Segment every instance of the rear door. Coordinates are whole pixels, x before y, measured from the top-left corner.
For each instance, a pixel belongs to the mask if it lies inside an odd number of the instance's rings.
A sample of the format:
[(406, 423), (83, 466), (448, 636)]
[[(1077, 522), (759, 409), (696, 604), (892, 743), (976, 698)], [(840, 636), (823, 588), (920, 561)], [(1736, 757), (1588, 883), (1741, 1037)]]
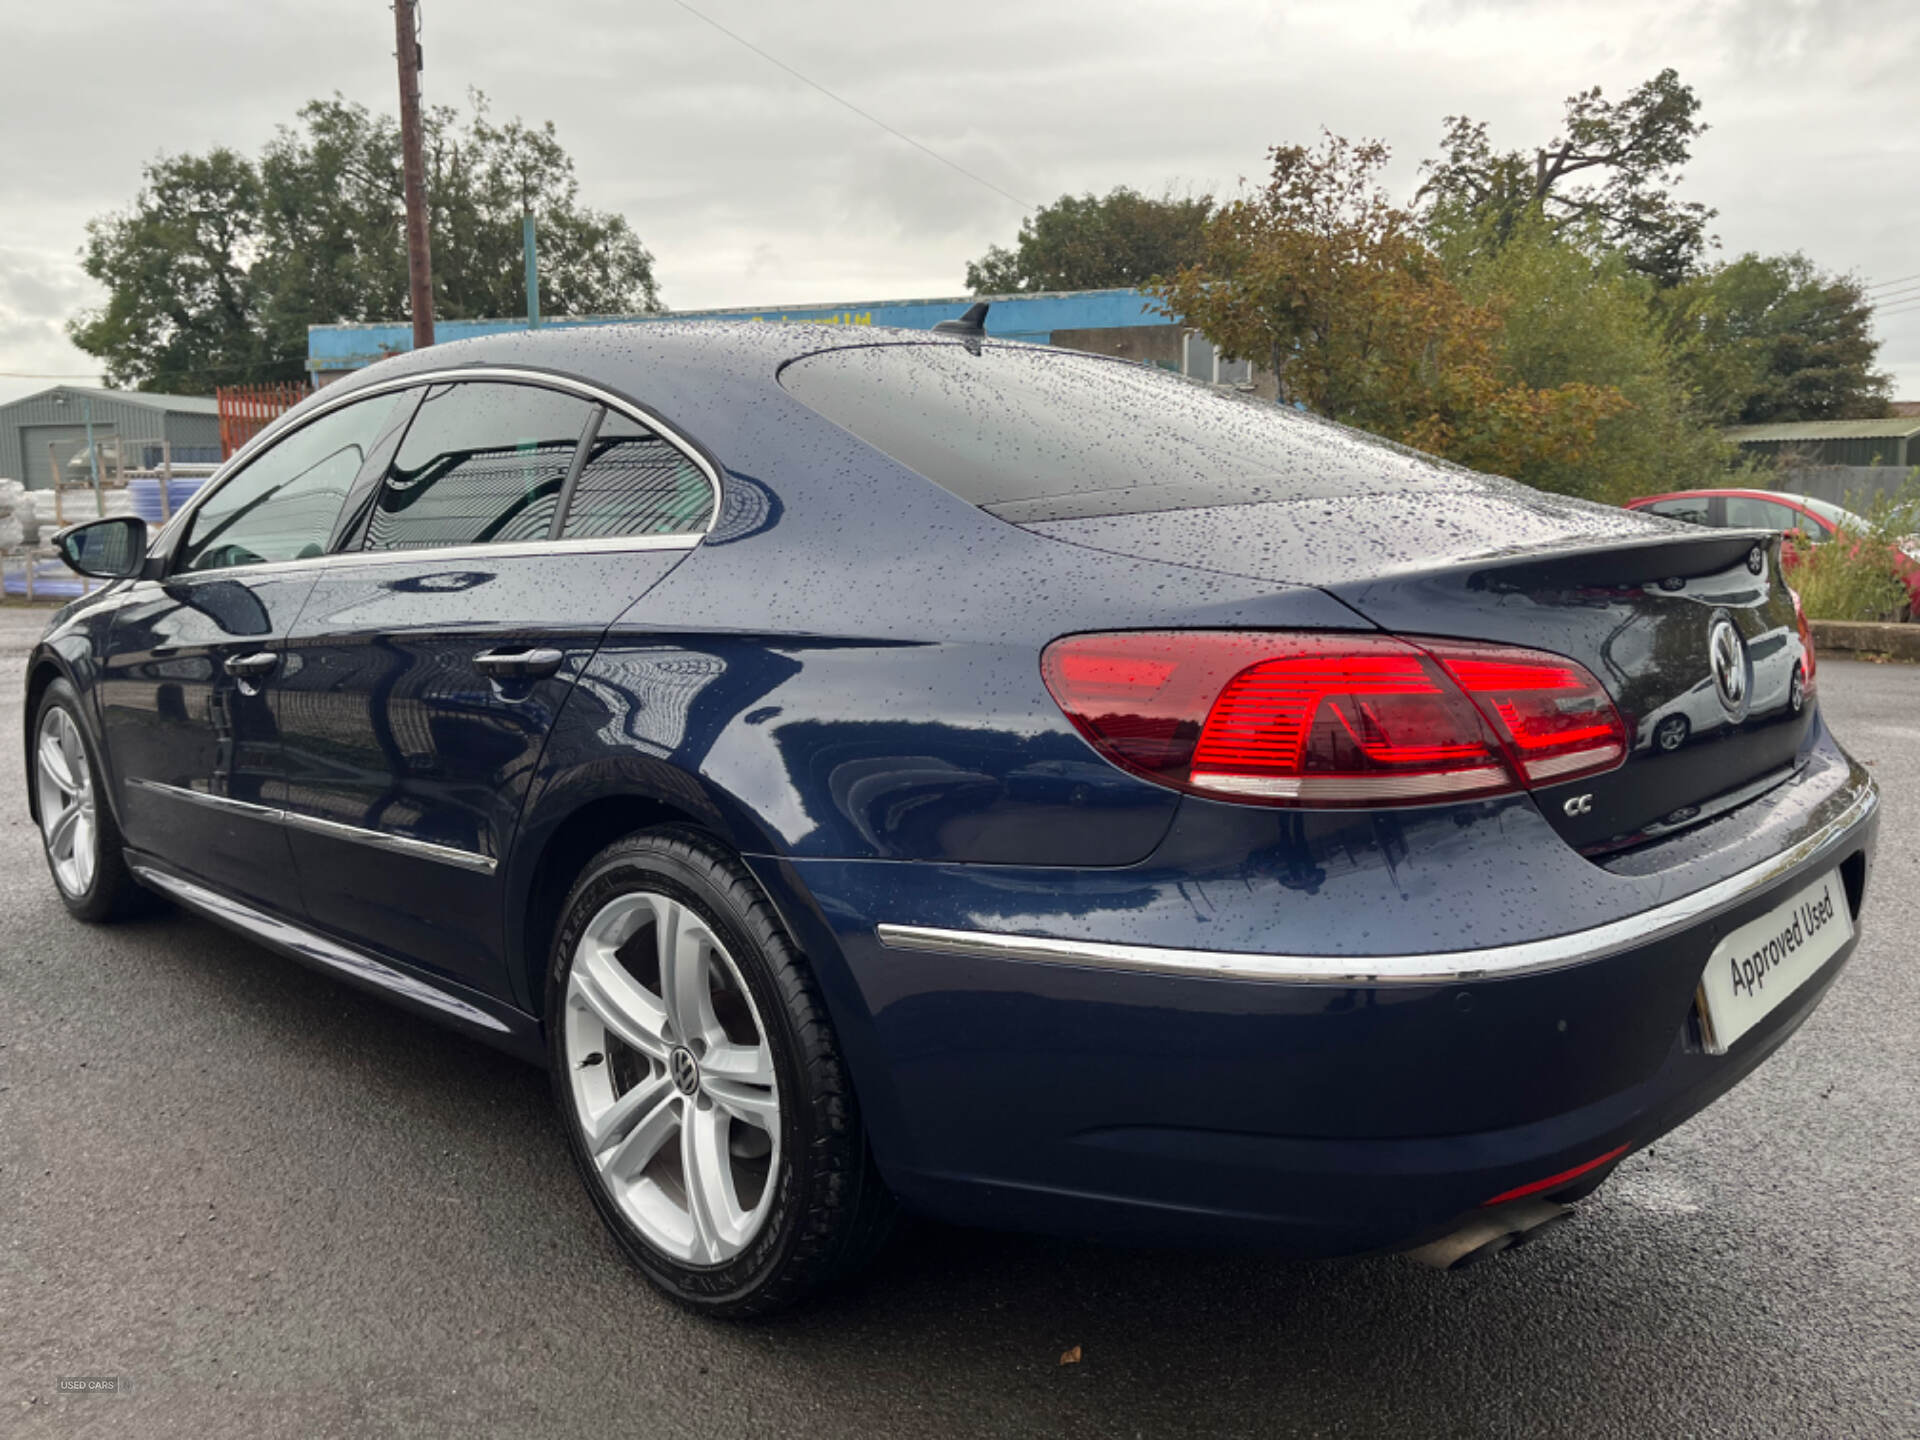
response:
[(1784, 503), (1755, 496), (1732, 495), (1724, 497), (1725, 517), (1722, 523), (1729, 528), (1754, 528), (1769, 529), (1784, 534), (1804, 527), (1808, 522), (1800, 512)]
[(346, 549), (329, 561), (290, 636), (282, 699), (289, 835), (310, 913), (324, 928), (481, 990), (496, 991), (502, 982), (503, 915), (498, 878), (531, 776), (560, 707), (610, 622), (671, 569), (707, 528), (716, 488), (705, 470), (630, 416), (604, 410), (593, 394), (516, 381), (476, 379), (429, 388)]
[(394, 424), (401, 402), (389, 395), (344, 405), (293, 431), (226, 480), (192, 514), (169, 560), (166, 579), (132, 585), (114, 618), (100, 689), (103, 727), (112, 770), (121, 787), (121, 814), (129, 843), (225, 893), (292, 915), (302, 908), (278, 811), (286, 791), (274, 703), (286, 636), (314, 582), (349, 487)]

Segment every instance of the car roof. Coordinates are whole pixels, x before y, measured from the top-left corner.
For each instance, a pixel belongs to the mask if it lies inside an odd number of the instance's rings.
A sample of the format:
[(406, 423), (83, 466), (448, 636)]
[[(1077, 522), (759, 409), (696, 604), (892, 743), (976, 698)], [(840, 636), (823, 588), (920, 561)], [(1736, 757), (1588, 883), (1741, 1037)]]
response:
[[(501, 332), (441, 344), (389, 357), (327, 387), (330, 393), (399, 378), (409, 373), (470, 365), (517, 365), (615, 381), (622, 370), (653, 375), (666, 371), (755, 376), (770, 384), (782, 364), (821, 351), (884, 345), (960, 345), (979, 342), (927, 331), (888, 327), (780, 321), (667, 320)], [(1078, 353), (1035, 347), (1065, 356)], [(992, 340), (988, 344), (1018, 343)]]
[[(669, 320), (500, 332), (393, 355), (324, 387), (276, 420), (260, 438), (286, 432), (313, 408), (333, 404), (361, 390), (432, 373), (443, 379), (459, 378), (442, 372), (498, 368), (582, 379), (669, 421), (675, 430), (714, 452), (711, 457), (725, 467), (766, 465), (778, 456), (784, 436), (760, 418), (806, 410), (780, 390), (777, 373), (789, 361), (819, 352), (881, 346), (964, 346), (981, 341), (902, 328), (779, 321)], [(1135, 364), (1042, 346), (988, 340), (992, 348), (1016, 348), (1059, 357), (1061, 363)]]
[(1717, 498), (1732, 497), (1745, 497), (1767, 499), (1801, 509), (1807, 509), (1807, 497), (1783, 492), (1741, 487), (1713, 487), (1652, 494), (1636, 497), (1626, 503), (1631, 507), (1662, 500), (1701, 497)]

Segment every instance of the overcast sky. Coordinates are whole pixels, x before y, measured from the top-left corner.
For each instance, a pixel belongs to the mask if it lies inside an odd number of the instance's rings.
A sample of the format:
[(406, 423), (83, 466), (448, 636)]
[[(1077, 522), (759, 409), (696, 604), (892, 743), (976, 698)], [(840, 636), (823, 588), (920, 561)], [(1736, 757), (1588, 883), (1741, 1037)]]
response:
[[(1574, 0), (1425, 0), (1297, 4), (1190, 0), (973, 0), (965, 5), (864, 0), (691, 0), (708, 16), (1026, 203), (1120, 184), (1222, 193), (1260, 171), (1268, 144), (1312, 139), (1319, 127), (1386, 140), (1396, 153), (1392, 181), (1408, 194), (1449, 113), (1487, 120), (1496, 145), (1534, 145), (1550, 136), (1568, 93), (1598, 83), (1614, 98), (1669, 64), (1699, 91), (1711, 132), (1697, 146), (1684, 194), (1716, 207), (1724, 255), (1803, 249), (1823, 266), (1882, 283), (1920, 272), (1920, 7), (1911, 0)], [(665, 303), (678, 309), (962, 294), (966, 260), (1015, 235), (1023, 208), (944, 167), (825, 98), (666, 0), (422, 0), (427, 99), (457, 102), (471, 85), (490, 94), (497, 115), (553, 121), (578, 163), (585, 203), (625, 214), (653, 253)], [(384, 0), (68, 0), (52, 5), (5, 0), (0, 91), (0, 372), (95, 373), (91, 360), (64, 340), (66, 318), (98, 299), (76, 260), (88, 218), (127, 204), (149, 158), (224, 144), (252, 153), (308, 98), (329, 93), (393, 109), (392, 15)], [(1901, 395), (1920, 399), (1920, 308), (1882, 320), (1883, 360)], [(56, 382), (0, 374), (0, 401)]]

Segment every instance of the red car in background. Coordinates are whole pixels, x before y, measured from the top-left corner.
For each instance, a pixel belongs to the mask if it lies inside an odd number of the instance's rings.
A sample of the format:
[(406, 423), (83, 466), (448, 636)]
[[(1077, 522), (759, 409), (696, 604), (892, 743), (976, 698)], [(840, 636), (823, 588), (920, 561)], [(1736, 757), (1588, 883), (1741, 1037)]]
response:
[[(1728, 488), (1691, 490), (1641, 497), (1628, 501), (1625, 507), (1715, 528), (1764, 528), (1802, 537), (1813, 545), (1825, 544), (1848, 532), (1856, 542), (1871, 543), (1872, 525), (1867, 519), (1830, 502), (1805, 496), (1761, 490)], [(1910, 551), (1889, 545), (1891, 563), (1907, 591), (1911, 613), (1920, 614), (1920, 563)], [(1790, 548), (1783, 559), (1789, 569), (1795, 558)]]

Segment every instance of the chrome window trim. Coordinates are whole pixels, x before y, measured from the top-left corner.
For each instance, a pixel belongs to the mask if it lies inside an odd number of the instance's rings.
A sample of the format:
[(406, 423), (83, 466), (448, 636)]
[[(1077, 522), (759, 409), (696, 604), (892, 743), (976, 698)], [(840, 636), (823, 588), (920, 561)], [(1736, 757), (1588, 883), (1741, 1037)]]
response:
[(342, 551), (298, 559), (184, 572), (168, 576), (167, 584), (191, 583), (210, 579), (277, 574), (311, 568), (344, 567), (351, 564), (387, 564), (416, 558), (431, 562), (497, 558), (518, 558), (559, 553), (626, 553), (693, 549), (705, 535), (685, 534), (666, 536), (594, 537), (379, 551)]
[(434, 560), (451, 558), (518, 557), (556, 553), (629, 552), (659, 550), (688, 550), (695, 547), (703, 535), (685, 534), (668, 536), (588, 537), (570, 540), (538, 540), (371, 551), (344, 551), (314, 558), (339, 564), (382, 564), (414, 559)]
[(378, 557), (429, 557), (548, 553), (552, 549), (577, 550), (590, 547), (612, 551), (644, 549), (691, 549), (719, 524), (723, 493), (717, 468), (692, 441), (663, 420), (637, 407), (637, 403), (592, 383), (556, 373), (511, 366), (463, 366), (423, 371), (358, 387), (320, 403), (302, 415), (297, 425), (270, 425), (232, 457), (156, 534), (155, 541), (177, 528), (183, 536), (197, 510), (260, 453), (294, 431), (350, 403), (405, 389), (466, 381), (489, 381), (535, 385), (568, 393), (615, 410), (657, 434), (685, 456), (708, 479), (712, 501), (709, 518), (700, 531), (670, 536), (602, 537), (503, 544), (477, 544), (416, 550), (332, 552), (300, 561), (265, 562), (257, 566), (224, 567), (219, 570), (170, 573), (168, 579), (181, 579), (200, 574), (263, 573), (270, 569)]
[(1870, 779), (1837, 817), (1783, 852), (1700, 890), (1622, 920), (1551, 938), (1478, 950), (1404, 955), (1286, 955), (1208, 951), (890, 924), (875, 927), (880, 944), (894, 950), (953, 954), (1175, 976), (1302, 984), (1441, 984), (1536, 974), (1586, 963), (1663, 937), (1724, 912), (1778, 882), (1831, 856), (1878, 807), (1877, 789)]
[(272, 806), (243, 801), (134, 776), (127, 784), (222, 811), (310, 832), (491, 875), (497, 870), (497, 860), (479, 853), (364, 828)]
[(475, 1027), (507, 1034), (509, 1027), (495, 1016), (371, 956), (153, 866), (136, 863), (130, 868), (141, 882), (163, 892), (179, 902), (266, 945), (418, 1003)]

